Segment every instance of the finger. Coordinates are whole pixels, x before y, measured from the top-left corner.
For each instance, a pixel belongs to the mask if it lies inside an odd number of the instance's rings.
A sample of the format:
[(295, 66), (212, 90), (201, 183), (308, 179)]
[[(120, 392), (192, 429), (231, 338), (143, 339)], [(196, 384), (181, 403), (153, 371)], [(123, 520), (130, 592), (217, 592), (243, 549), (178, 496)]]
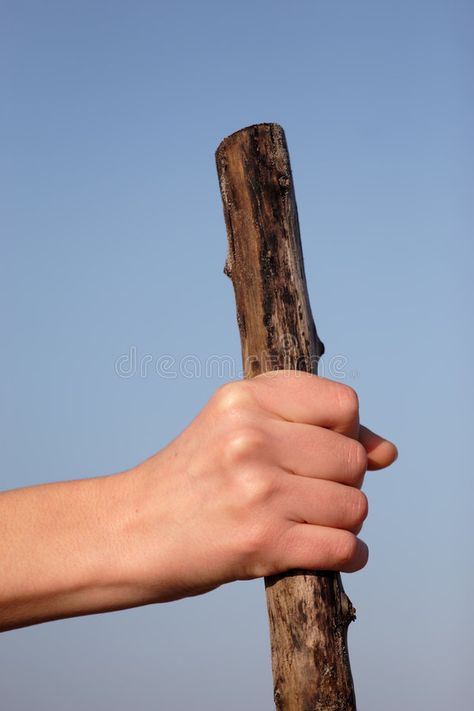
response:
[(359, 407), (357, 395), (353, 389), (345, 385), (301, 371), (282, 370), (265, 373), (255, 377), (249, 382), (260, 405), (281, 418), (289, 421), (326, 427), (351, 437), (357, 438), (359, 430), (359, 421), (358, 417)]
[(294, 569), (312, 570), (317, 571), (332, 570), (344, 572), (354, 572), (364, 567), (368, 560), (368, 547), (363, 541), (350, 532), (302, 523), (291, 527), (279, 538), (278, 547), (275, 553), (275, 570), (271, 573), (283, 572)]
[(275, 464), (288, 471), (301, 476), (330, 480), (352, 486), (361, 486), (367, 467), (367, 453), (363, 445), (358, 441), (328, 429), (312, 425), (292, 423), (274, 419), (269, 425), (271, 448), (270, 454)]
[(368, 513), (368, 504), (367, 497), (359, 489), (332, 481), (311, 479), (306, 477), (300, 477), (286, 474), (281, 483), (283, 514), (288, 520), (298, 523), (305, 523), (350, 531), (359, 531)]
[(384, 468), (392, 464), (398, 458), (398, 451), (395, 445), (391, 442), (381, 437), (366, 427), (361, 426), (359, 433), (359, 442), (363, 445), (367, 452), (368, 460), (368, 464), (367, 468), (371, 470), (376, 470)]

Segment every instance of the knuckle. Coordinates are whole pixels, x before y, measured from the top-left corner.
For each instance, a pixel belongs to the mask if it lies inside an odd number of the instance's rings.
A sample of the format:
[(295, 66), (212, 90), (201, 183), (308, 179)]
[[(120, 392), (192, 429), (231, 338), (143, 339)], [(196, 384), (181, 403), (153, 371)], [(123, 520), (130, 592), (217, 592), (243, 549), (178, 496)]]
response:
[(246, 577), (254, 578), (263, 576), (267, 574), (269, 569), (269, 554), (268, 550), (272, 535), (270, 528), (265, 522), (254, 522), (253, 525), (249, 525), (243, 538), (240, 545), (240, 552), (246, 567), (247, 573)]
[(246, 510), (258, 508), (259, 510), (270, 498), (274, 492), (274, 483), (271, 477), (266, 476), (264, 472), (253, 469), (242, 473), (238, 478), (238, 487), (237, 496), (239, 497), (241, 505), (243, 505)]
[(248, 405), (251, 397), (247, 382), (241, 381), (232, 381), (219, 387), (214, 396), (214, 405), (219, 415), (228, 415), (239, 411), (243, 409)]
[(356, 536), (350, 532), (346, 532), (341, 531), (336, 545), (335, 556), (337, 565), (342, 569), (350, 567), (356, 558), (358, 550), (358, 545)]
[(238, 466), (256, 457), (262, 449), (264, 442), (264, 437), (262, 433), (254, 427), (246, 426), (241, 426), (231, 431), (224, 440), (224, 455), (226, 463), (232, 467)]
[(349, 386), (344, 384), (338, 384), (336, 391), (340, 410), (345, 419), (350, 420), (356, 419), (358, 417), (359, 409), (359, 399), (355, 390)]
[(359, 484), (363, 478), (366, 472), (368, 463), (368, 458), (367, 453), (363, 445), (359, 442), (355, 440), (350, 440), (347, 451), (348, 474), (351, 483), (355, 484)]
[(287, 530), (270, 519), (259, 522), (254, 531), (254, 535), (250, 542), (251, 550), (247, 558), (249, 577), (256, 578), (270, 575), (291, 569), (292, 565), (288, 565), (288, 560), (297, 561), (301, 559), (302, 551), (298, 549), (298, 541), (291, 538), (287, 539)]
[(351, 523), (356, 526), (361, 525), (367, 517), (368, 513), (368, 500), (365, 494), (359, 490), (353, 489), (352, 491), (350, 507), (350, 513)]

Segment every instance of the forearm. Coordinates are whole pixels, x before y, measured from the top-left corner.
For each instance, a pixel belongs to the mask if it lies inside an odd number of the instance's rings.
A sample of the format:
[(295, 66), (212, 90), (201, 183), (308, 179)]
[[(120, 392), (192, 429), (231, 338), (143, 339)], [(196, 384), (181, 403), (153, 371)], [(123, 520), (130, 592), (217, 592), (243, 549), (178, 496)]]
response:
[(128, 477), (120, 475), (49, 484), (4, 492), (0, 496), (0, 631), (49, 620), (122, 608), (140, 603), (140, 594), (128, 575), (124, 544), (130, 524), (127, 501)]

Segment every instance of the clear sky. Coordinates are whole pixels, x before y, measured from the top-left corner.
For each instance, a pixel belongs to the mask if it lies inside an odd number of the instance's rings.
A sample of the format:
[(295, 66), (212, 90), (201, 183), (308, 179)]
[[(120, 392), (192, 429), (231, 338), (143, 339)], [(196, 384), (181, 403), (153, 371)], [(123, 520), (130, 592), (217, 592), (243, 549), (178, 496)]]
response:
[[(257, 0), (192, 2), (0, 0), (1, 158), (0, 172), (1, 270), (1, 486), (5, 488), (118, 471), (137, 463), (161, 447), (190, 421), (226, 376), (195, 369), (213, 355), (240, 358), (232, 285), (223, 274), (226, 240), (213, 154), (222, 137), (250, 123), (273, 120), (284, 125), (291, 153), (311, 301), (319, 332), (327, 347), (326, 374), (342, 378), (360, 392), (363, 421), (398, 442), (401, 457), (389, 473), (370, 473), (366, 485), (371, 511), (363, 533), (372, 553), (368, 568), (343, 580), (359, 616), (350, 630), (351, 655), (360, 711), (468, 711), (472, 706), (473, 561), (472, 548), (472, 370), (473, 88), (473, 4), (464, 0)], [(7, 633), (0, 637), (1, 701), (5, 711), (183, 710), (270, 711), (273, 707), (266, 611), (262, 581), (229, 585), (201, 598), (94, 617), (57, 622)], [(156, 373), (156, 365), (165, 354), (175, 365), (175, 378)], [(152, 366), (142, 373), (124, 367), (126, 354)]]

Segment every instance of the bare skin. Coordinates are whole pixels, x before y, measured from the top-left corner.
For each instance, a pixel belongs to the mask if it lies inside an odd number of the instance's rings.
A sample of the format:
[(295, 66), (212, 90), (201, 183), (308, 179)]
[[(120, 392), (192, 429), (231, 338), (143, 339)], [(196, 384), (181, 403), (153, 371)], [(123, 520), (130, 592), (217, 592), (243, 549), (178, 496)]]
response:
[(297, 568), (351, 572), (361, 569), (368, 560), (368, 548), (358, 536), (369, 507), (361, 488), (366, 470), (387, 467), (397, 458), (395, 446), (359, 424), (357, 395), (350, 387), (304, 373), (281, 371), (226, 385), (218, 390), (194, 421), (168, 446), (133, 469), (115, 475), (31, 487), (0, 493), (0, 631), (66, 617), (109, 611), (201, 594), (230, 581), (255, 578)]

